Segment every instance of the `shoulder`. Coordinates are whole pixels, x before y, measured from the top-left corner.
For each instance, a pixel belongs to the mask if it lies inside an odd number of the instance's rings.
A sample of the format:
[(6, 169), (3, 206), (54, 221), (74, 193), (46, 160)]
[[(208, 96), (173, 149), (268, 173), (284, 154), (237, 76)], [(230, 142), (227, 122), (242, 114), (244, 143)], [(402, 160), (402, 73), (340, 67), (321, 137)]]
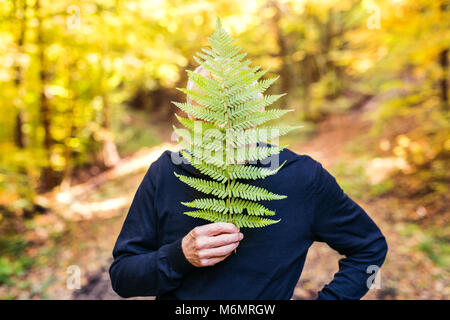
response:
[(308, 166), (314, 166), (314, 165), (319, 162), (317, 161), (310, 156), (305, 154), (300, 154), (293, 151), (287, 148), (286, 148), (280, 153), (280, 157), (284, 160), (283, 161), (285, 160), (289, 162), (298, 162)]
[(328, 199), (327, 201), (342, 195), (343, 191), (339, 185), (336, 179), (319, 161), (308, 155), (302, 154), (298, 154), (290, 150), (286, 150), (285, 157), (290, 160), (291, 168), (287, 173), (288, 177), (295, 174), (297, 178), (299, 188), (304, 187), (308, 189), (311, 194), (318, 197), (322, 200)]
[(286, 165), (290, 165), (297, 169), (298, 171), (307, 175), (314, 175), (317, 171), (317, 170), (322, 168), (321, 163), (312, 157), (306, 154), (299, 154), (289, 149), (284, 149), (280, 154), (280, 161), (285, 162), (286, 160)]
[(323, 174), (325, 170), (320, 162), (309, 155), (305, 154), (300, 154), (293, 151), (289, 149), (284, 149), (280, 154), (280, 164), (285, 162), (285, 172), (286, 178), (290, 178), (295, 177), (299, 184), (304, 187), (311, 191), (315, 192), (319, 183), (319, 179)]
[(176, 153), (169, 150), (166, 150), (161, 153), (159, 157), (155, 156), (156, 160), (152, 162), (150, 166), (149, 171), (154, 172), (158, 171), (166, 167), (171, 165), (172, 163), (173, 154), (175, 154)]
[(160, 180), (162, 174), (172, 169), (173, 163), (173, 158), (176, 153), (169, 150), (164, 150), (161, 155), (149, 156), (149, 158), (157, 158), (150, 165), (143, 179), (154, 185), (157, 184), (157, 181)]

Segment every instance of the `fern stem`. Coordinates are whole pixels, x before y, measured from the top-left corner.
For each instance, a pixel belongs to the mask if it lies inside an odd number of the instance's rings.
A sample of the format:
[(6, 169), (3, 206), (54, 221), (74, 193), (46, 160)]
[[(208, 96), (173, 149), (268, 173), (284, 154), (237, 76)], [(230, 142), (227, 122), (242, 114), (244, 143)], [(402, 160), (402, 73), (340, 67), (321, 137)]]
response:
[[(229, 169), (229, 165), (227, 162), (228, 160), (227, 153), (229, 150), (228, 146), (226, 144), (226, 151), (225, 155), (226, 159), (225, 158), (226, 163), (225, 166), (226, 164), (227, 183), (227, 194), (228, 192), (227, 201), (227, 206), (229, 211), (230, 223), (232, 223), (232, 215), (230, 207), (230, 180)], [(229, 116), (228, 105), (227, 107), (227, 131), (229, 127)]]
[[(225, 142), (225, 167), (227, 178), (227, 189), (226, 187), (227, 193), (227, 206), (229, 214), (230, 222), (231, 223), (233, 223), (231, 211), (230, 206), (230, 178), (229, 171), (228, 154), (227, 154), (229, 150), (228, 146)], [(226, 140), (226, 135), (230, 127), (229, 121), (230, 117), (230, 112), (227, 101), (227, 94), (224, 76), (223, 64), (221, 64), (220, 69), (222, 77), (221, 81), (225, 104), (227, 112), (226, 115), (226, 125), (225, 138)]]

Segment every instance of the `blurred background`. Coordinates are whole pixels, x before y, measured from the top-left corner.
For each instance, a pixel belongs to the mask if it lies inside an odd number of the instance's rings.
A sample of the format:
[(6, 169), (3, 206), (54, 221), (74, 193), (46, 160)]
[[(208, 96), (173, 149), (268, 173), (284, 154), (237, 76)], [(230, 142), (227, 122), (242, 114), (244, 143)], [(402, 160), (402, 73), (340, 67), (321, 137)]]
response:
[[(449, 299), (450, 295), (449, 157), (450, 153), (449, 98), (450, 2), (442, 0), (376, 0), (370, 1), (336, 0), (228, 0), (208, 1), (160, 0), (100, 1), (0, 0), (0, 299), (118, 299), (111, 290), (107, 273), (113, 246), (136, 189), (148, 167), (164, 150), (177, 148), (171, 141), (171, 127), (176, 109), (169, 101), (184, 101), (185, 97), (175, 87), (186, 87), (186, 69), (193, 70), (197, 65), (192, 56), (208, 43), (218, 17), (255, 64), (271, 70), (267, 76), (280, 75), (280, 79), (271, 87), (271, 93), (289, 93), (276, 107), (295, 109), (295, 113), (280, 121), (290, 124), (303, 124), (304, 128), (284, 139), (295, 152), (312, 156), (334, 175), (343, 189), (365, 209), (387, 237), (390, 252), (380, 273), (379, 285), (370, 290), (364, 299)], [(302, 276), (292, 299), (313, 299), (322, 286), (331, 280), (341, 256), (319, 242), (311, 247)]]

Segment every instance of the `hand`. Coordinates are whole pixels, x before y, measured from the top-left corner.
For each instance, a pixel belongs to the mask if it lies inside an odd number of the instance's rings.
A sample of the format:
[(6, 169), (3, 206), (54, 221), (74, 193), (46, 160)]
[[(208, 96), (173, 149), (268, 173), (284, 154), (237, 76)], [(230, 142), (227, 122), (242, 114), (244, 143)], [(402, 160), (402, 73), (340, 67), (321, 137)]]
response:
[(239, 244), (240, 240), (243, 240), (243, 235), (237, 227), (233, 223), (218, 222), (196, 227), (189, 232), (182, 240), (182, 249), (185, 256), (190, 263), (197, 267), (202, 267), (214, 265), (228, 257)]

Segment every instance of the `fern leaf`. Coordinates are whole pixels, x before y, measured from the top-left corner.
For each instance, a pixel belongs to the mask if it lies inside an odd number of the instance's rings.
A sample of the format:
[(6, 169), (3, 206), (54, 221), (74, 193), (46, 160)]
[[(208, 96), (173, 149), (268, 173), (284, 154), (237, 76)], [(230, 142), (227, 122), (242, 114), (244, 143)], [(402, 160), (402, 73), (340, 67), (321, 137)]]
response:
[(180, 174), (174, 173), (180, 180), (195, 189), (206, 194), (211, 194), (216, 196), (222, 199), (226, 198), (230, 192), (226, 189), (226, 185), (218, 182), (205, 180), (204, 179), (188, 177)]
[[(242, 163), (246, 161), (254, 162), (256, 161), (265, 159), (270, 156), (278, 154), (287, 146), (273, 146), (269, 147), (263, 146), (255, 146), (246, 148), (236, 149), (235, 155), (236, 155), (233, 159), (238, 163)], [(228, 158), (231, 159), (233, 158)]]
[(290, 109), (273, 109), (269, 110), (260, 112), (256, 112), (252, 114), (242, 118), (232, 121), (231, 129), (237, 130), (236, 129), (241, 130), (253, 128), (271, 120), (277, 119), (287, 113), (294, 111)]
[(256, 201), (267, 200), (278, 200), (286, 198), (286, 196), (282, 195), (275, 194), (263, 188), (247, 184), (242, 183), (235, 180), (232, 180), (230, 187), (231, 193), (234, 197), (238, 197), (244, 199), (252, 200)]
[(219, 112), (215, 112), (205, 108), (197, 106), (187, 103), (172, 102), (172, 103), (185, 112), (192, 115), (196, 118), (201, 119), (207, 121), (213, 122), (219, 125), (219, 126), (223, 126), (226, 122), (224, 114)]
[[(282, 219), (275, 220), (264, 218), (258, 216), (242, 215), (234, 215), (233, 218), (233, 222), (236, 226), (240, 228), (245, 227), (253, 228), (258, 227), (262, 227), (277, 223)], [(230, 218), (225, 214), (209, 210), (199, 210), (186, 212), (184, 214), (197, 218), (201, 218), (213, 222), (230, 222)]]
[(184, 140), (185, 144), (190, 146), (190, 149), (197, 147), (198, 148), (202, 148), (206, 150), (215, 151), (220, 151), (224, 146), (220, 136), (218, 136), (216, 140), (212, 134), (207, 136), (200, 136), (201, 139), (195, 139), (195, 137), (192, 137), (192, 133), (186, 129), (181, 129), (173, 126), (173, 130), (178, 136)]
[(206, 163), (200, 159), (193, 157), (188, 153), (186, 151), (182, 150), (181, 152), (182, 156), (186, 159), (198, 170), (202, 173), (210, 177), (215, 180), (220, 181), (218, 182), (225, 183), (227, 180), (227, 172), (219, 167)]
[(284, 165), (286, 161), (280, 166), (276, 169), (272, 170), (265, 168), (261, 168), (249, 165), (245, 166), (240, 165), (230, 166), (229, 171), (229, 175), (231, 179), (250, 179), (254, 180), (259, 179), (263, 179), (268, 176), (276, 174), (279, 170)]
[(211, 76), (206, 76), (187, 71), (189, 80), (194, 85), (195, 89), (176, 88), (197, 104), (173, 102), (177, 107), (197, 120), (177, 116), (178, 121), (187, 129), (174, 128), (182, 148), (181, 155), (205, 177), (200, 178), (183, 175), (173, 172), (180, 181), (209, 197), (182, 202), (187, 207), (198, 210), (185, 212), (186, 215), (214, 222), (222, 221), (234, 223), (237, 227), (263, 227), (279, 222), (265, 217), (275, 215), (274, 211), (267, 208), (259, 202), (285, 199), (285, 195), (276, 194), (266, 189), (241, 181), (262, 179), (275, 174), (283, 167), (284, 163), (276, 169), (264, 168), (247, 164), (248, 162), (261, 160), (279, 154), (286, 146), (270, 146), (256, 145), (260, 142), (269, 142), (299, 127), (278, 126), (261, 126), (267, 122), (276, 119), (293, 110), (285, 109), (273, 109), (261, 111), (279, 100), (284, 94), (263, 95), (278, 78), (262, 79), (269, 70), (256, 66), (251, 66), (251, 61), (221, 24), (218, 18), (215, 31), (208, 39), (211, 47), (202, 49), (193, 57)]
[(235, 198), (231, 199), (229, 206), (225, 200), (219, 200), (211, 198), (204, 198), (202, 199), (197, 199), (193, 201), (189, 202), (182, 202), (182, 204), (188, 207), (200, 209), (211, 210), (226, 214), (228, 213), (235, 214), (241, 214), (245, 209), (249, 215), (266, 215), (270, 216), (275, 215), (274, 211), (268, 209), (259, 203)]
[(175, 115), (177, 119), (183, 126), (192, 131), (196, 130), (195, 129), (196, 124), (200, 126), (200, 130), (203, 131), (207, 131), (211, 129), (220, 129), (212, 123), (205, 122), (192, 120), (192, 119), (180, 117), (179, 115), (175, 114)]
[(267, 95), (262, 98), (257, 100), (258, 101), (251, 100), (237, 106), (231, 111), (231, 119), (235, 120), (251, 114), (258, 111), (263, 108), (272, 104), (285, 94), (280, 94), (278, 95)]
[(197, 148), (193, 145), (184, 140), (178, 140), (179, 144), (186, 149), (193, 155), (195, 159), (199, 159), (201, 161), (205, 162), (206, 164), (213, 165), (220, 168), (224, 168), (226, 165), (225, 159), (223, 159), (223, 153), (221, 152), (217, 153), (211, 152), (206, 149)]
[(295, 129), (301, 128), (303, 126), (285, 126), (283, 127), (270, 127), (252, 128), (244, 130), (229, 131), (227, 137), (227, 144), (235, 148), (250, 144), (254, 144), (258, 142), (262, 142), (265, 143), (271, 140), (279, 137), (286, 134)]

